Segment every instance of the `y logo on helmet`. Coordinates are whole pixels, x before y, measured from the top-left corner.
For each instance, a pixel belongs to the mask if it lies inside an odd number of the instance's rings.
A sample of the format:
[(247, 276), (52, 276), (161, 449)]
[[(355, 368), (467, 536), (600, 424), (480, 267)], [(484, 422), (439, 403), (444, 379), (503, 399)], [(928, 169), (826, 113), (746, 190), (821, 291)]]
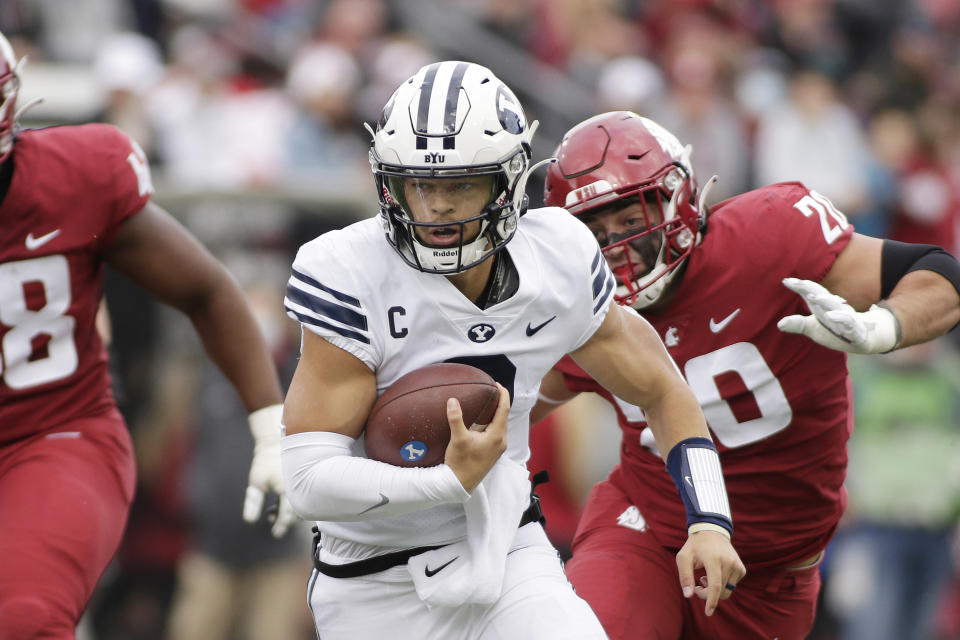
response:
[(383, 108), (378, 123), (378, 128), (383, 129), (389, 119), (394, 107), (396, 98), (399, 91), (399, 88), (390, 98)]
[(471, 326), (468, 330), (467, 334), (470, 340), (477, 343), (483, 343), (489, 341), (495, 334), (495, 329), (491, 324), (481, 323)]
[(498, 88), (496, 103), (498, 118), (503, 128), (510, 133), (514, 134), (518, 134), (524, 131), (526, 127), (525, 117), (519, 102), (511, 91), (505, 85), (501, 84)]
[(424, 162), (428, 164), (445, 163), (445, 154), (435, 153), (437, 152), (432, 152), (424, 155)]

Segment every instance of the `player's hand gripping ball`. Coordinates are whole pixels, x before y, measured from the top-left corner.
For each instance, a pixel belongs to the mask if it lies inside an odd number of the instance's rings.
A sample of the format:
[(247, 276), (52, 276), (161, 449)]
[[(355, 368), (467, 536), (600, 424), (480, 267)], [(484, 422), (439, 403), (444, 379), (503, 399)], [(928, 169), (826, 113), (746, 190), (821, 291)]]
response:
[(485, 372), (472, 366), (455, 363), (437, 363), (409, 372), (390, 385), (373, 406), (365, 428), (365, 446), (368, 457), (397, 466), (408, 467), (429, 467), (442, 463), (450, 437), (450, 427), (447, 419), (446, 404), (450, 397), (456, 398), (461, 404), (464, 424), (470, 429), (474, 425), (488, 425), (492, 420), (499, 402), (499, 390), (494, 380)]

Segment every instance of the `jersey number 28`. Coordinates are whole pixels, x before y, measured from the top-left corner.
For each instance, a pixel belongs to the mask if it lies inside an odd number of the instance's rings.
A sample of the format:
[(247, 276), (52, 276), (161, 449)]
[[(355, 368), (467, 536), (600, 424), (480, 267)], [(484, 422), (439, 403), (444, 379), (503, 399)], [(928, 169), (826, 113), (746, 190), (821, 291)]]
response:
[[(31, 259), (4, 263), (0, 267), (0, 324), (10, 328), (0, 341), (0, 373), (5, 384), (12, 389), (18, 390), (62, 379), (72, 374), (78, 366), (78, 356), (74, 340), (75, 319), (67, 314), (71, 297), (69, 269), (67, 259), (62, 255), (50, 255)], [(42, 300), (42, 304), (31, 310), (28, 299), (27, 286), (42, 287), (42, 294), (34, 297)], [(47, 338), (45, 354), (39, 357), (34, 354), (36, 341)]]

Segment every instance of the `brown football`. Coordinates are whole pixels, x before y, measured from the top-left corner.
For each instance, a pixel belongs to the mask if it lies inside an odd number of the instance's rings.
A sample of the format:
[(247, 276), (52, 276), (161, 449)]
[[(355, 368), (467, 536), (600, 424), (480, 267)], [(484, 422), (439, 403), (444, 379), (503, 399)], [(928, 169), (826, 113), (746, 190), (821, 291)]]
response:
[(451, 435), (446, 413), (447, 398), (458, 398), (462, 408), (464, 423), (468, 428), (475, 424), (486, 425), (492, 421), (499, 399), (499, 391), (492, 377), (478, 368), (458, 363), (439, 363), (426, 366), (401, 376), (378, 398), (369, 415), (365, 429), (365, 446), (368, 457), (397, 466), (410, 467), (430, 467), (441, 463)]

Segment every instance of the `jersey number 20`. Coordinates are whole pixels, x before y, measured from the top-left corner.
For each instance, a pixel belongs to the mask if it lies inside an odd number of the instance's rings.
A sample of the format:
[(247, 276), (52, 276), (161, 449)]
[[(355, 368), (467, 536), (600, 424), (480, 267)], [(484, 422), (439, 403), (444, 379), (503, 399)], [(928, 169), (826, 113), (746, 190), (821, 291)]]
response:
[[(780, 383), (756, 346), (751, 343), (741, 342), (689, 359), (684, 366), (684, 375), (700, 406), (709, 425), (717, 440), (728, 448), (742, 447), (769, 437), (787, 427), (792, 419), (792, 410)], [(739, 376), (756, 405), (759, 415), (742, 421), (738, 419), (729, 400), (723, 397), (717, 377), (727, 373), (734, 373)], [(642, 409), (615, 397), (617, 404), (627, 419), (632, 422), (646, 422)]]

